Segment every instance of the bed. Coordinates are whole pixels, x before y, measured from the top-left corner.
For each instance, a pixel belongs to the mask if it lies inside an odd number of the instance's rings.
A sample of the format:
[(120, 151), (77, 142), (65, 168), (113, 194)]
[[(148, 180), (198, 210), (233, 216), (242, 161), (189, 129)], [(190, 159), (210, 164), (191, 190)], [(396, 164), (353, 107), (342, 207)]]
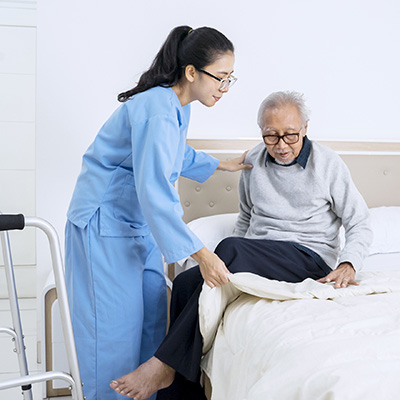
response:
[[(229, 283), (221, 288), (211, 289), (204, 285), (199, 301), (200, 325), (204, 341), (202, 368), (212, 388), (209, 398), (216, 400), (295, 400), (396, 399), (400, 397), (400, 143), (324, 142), (343, 157), (359, 190), (363, 195), (370, 209), (374, 239), (363, 269), (356, 277), (360, 285), (337, 290), (330, 284), (321, 284), (309, 279), (297, 284), (274, 281), (244, 273), (232, 275)], [(221, 239), (231, 234), (238, 209), (237, 185), (239, 174), (217, 173), (203, 185), (181, 178), (178, 188), (185, 213), (184, 220), (212, 251)], [(230, 158), (257, 144), (258, 140), (219, 141), (215, 140), (190, 140), (189, 144), (198, 149), (207, 151), (222, 159)], [(170, 273), (176, 274), (196, 263), (188, 258), (170, 266)]]

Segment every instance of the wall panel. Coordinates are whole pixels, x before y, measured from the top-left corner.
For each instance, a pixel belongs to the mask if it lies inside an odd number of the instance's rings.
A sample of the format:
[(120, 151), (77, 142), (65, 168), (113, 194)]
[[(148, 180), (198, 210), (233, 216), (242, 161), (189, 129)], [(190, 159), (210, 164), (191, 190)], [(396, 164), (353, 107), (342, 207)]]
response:
[[(36, 1), (28, 1), (30, 0), (0, 1), (0, 182), (1, 193), (0, 200), (0, 211), (4, 213), (23, 213), (27, 215), (35, 215), (36, 211), (35, 193), (36, 189), (35, 125), (36, 81)], [(22, 231), (10, 232), (10, 241), (19, 297), (36, 297), (36, 233), (34, 229), (29, 228)], [(0, 248), (0, 298), (8, 297), (4, 275), (3, 258)]]
[(0, 122), (0, 170), (35, 170), (35, 126), (34, 122)]

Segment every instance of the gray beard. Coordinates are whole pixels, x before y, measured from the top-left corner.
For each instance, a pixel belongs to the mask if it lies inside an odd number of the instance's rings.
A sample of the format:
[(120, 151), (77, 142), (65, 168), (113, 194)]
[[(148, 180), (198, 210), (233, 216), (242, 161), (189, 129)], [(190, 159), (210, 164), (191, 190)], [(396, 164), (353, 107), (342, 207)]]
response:
[(286, 162), (283, 162), (275, 158), (275, 162), (280, 165), (287, 166), (287, 165), (291, 165), (295, 160), (290, 161)]

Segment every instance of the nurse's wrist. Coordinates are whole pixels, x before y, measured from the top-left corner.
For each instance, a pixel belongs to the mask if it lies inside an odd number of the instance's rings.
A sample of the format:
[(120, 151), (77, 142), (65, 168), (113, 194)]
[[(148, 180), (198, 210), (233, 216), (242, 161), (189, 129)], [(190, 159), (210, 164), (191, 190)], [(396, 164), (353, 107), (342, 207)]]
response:
[(191, 256), (196, 262), (200, 263), (205, 260), (209, 256), (210, 250), (208, 250), (205, 246), (198, 251), (192, 254)]
[(217, 170), (227, 171), (226, 170), (226, 162), (224, 161), (220, 161), (218, 165)]

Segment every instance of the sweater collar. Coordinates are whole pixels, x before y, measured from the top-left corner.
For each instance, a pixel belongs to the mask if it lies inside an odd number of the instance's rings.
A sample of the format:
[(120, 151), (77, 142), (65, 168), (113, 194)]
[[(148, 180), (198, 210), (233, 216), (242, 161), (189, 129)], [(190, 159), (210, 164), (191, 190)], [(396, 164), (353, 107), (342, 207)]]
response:
[(286, 167), (293, 165), (297, 163), (304, 169), (306, 168), (306, 165), (311, 152), (311, 142), (306, 135), (305, 137), (304, 135), (303, 141), (303, 145), (301, 150), (298, 156), (294, 159), (292, 163), (286, 165), (278, 164), (272, 156), (270, 155), (268, 151), (267, 150), (267, 154), (265, 162), (265, 166), (267, 166), (267, 161)]

